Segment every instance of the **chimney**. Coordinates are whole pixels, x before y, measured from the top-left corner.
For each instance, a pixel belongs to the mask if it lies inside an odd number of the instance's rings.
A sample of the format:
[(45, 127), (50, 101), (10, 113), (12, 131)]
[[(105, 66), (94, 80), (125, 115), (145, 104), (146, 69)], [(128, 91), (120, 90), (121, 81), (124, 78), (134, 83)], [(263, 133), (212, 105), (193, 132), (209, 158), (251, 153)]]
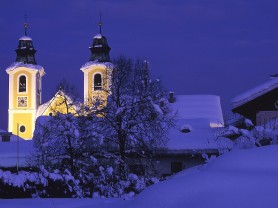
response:
[(174, 103), (175, 101), (174, 92), (169, 92), (169, 98), (168, 99), (170, 103)]

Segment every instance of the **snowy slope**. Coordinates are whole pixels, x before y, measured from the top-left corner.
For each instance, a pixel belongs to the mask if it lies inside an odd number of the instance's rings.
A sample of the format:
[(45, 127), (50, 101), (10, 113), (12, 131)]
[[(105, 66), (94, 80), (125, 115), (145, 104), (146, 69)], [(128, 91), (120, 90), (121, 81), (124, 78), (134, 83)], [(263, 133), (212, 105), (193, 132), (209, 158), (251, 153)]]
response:
[(127, 208), (152, 208), (156, 207), (163, 208), (182, 208), (186, 207), (195, 208), (209, 207), (218, 208), (245, 208), (249, 207), (254, 208), (268, 207), (269, 208), (278, 208), (278, 202), (277, 198), (278, 188), (278, 146), (269, 146), (265, 147), (234, 151), (226, 154), (218, 158), (210, 163), (202, 169), (193, 171), (191, 170), (186, 170), (178, 176), (166, 181), (159, 183), (148, 188), (140, 194), (134, 200), (127, 202)]
[(39, 199), (16, 199), (0, 200), (0, 208), (96, 208), (94, 207), (104, 208), (111, 207), (111, 204), (116, 204), (116, 202), (118, 202), (117, 204), (120, 208), (120, 205), (125, 202), (119, 199), (41, 199), (37, 198)]
[(217, 208), (260, 208), (264, 207), (271, 208), (278, 208), (278, 202), (277, 198), (278, 188), (278, 165), (277, 161), (278, 155), (278, 145), (242, 150), (237, 150), (223, 155), (214, 160), (204, 167), (196, 167), (179, 173), (171, 179), (158, 183), (148, 188), (132, 200), (126, 201), (119, 199), (40, 199), (0, 200), (0, 208), (25, 208), (34, 207), (47, 208), (51, 207), (58, 208), (90, 208), (88, 207), (116, 208), (183, 208), (187, 207), (192, 208), (206, 208), (210, 207)]

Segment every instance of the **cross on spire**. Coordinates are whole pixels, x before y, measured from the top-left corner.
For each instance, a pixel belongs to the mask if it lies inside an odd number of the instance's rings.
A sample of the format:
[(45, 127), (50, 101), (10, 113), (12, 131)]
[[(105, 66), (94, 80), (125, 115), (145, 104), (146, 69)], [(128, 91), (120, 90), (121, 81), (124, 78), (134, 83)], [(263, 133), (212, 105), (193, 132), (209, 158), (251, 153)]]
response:
[(27, 19), (27, 15), (24, 15), (24, 19), (25, 19), (24, 25), (25, 33), (24, 33), (26, 37), (27, 35), (27, 30), (28, 26)]
[(100, 13), (99, 29), (101, 29), (99, 31), (101, 35), (102, 33), (102, 13)]

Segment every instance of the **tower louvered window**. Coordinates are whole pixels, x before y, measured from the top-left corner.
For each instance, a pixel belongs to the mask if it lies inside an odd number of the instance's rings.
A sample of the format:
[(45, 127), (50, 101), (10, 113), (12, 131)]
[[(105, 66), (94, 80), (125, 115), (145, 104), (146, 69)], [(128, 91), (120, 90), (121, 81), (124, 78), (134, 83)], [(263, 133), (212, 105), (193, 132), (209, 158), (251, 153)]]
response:
[(94, 88), (95, 92), (97, 90), (102, 90), (102, 79), (101, 74), (95, 74), (94, 77)]
[(19, 92), (26, 92), (26, 76), (23, 75), (19, 77)]

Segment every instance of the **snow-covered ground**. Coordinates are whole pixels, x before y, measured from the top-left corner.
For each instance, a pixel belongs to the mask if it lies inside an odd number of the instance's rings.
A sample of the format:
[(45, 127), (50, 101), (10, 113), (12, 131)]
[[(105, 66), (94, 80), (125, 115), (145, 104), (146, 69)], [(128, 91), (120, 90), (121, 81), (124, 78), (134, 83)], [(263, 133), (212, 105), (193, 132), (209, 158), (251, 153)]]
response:
[(141, 207), (148, 208), (155, 207), (166, 208), (182, 208), (186, 207), (195, 208), (209, 207), (218, 208), (259, 208), (263, 207), (274, 208), (278, 208), (278, 202), (277, 198), (278, 190), (278, 146), (268, 146), (264, 147), (245, 150), (235, 150), (220, 157), (211, 162), (206, 166), (198, 170), (193, 171), (187, 170), (168, 180), (148, 188), (139, 195), (133, 200), (128, 202), (128, 207), (137, 208)]
[(242, 150), (234, 150), (219, 157), (203, 167), (197, 167), (183, 171), (170, 179), (156, 184), (148, 188), (132, 200), (126, 201), (119, 199), (42, 199), (8, 200), (0, 200), (0, 208), (38, 207), (43, 208), (83, 208), (96, 207), (131, 208), (182, 208), (186, 207), (195, 208), (209, 207), (218, 208), (259, 208), (263, 207), (272, 208), (278, 208), (278, 202), (277, 198), (278, 190), (278, 145)]
[(0, 200), (0, 208), (107, 208), (114, 207), (110, 205), (117, 204), (119, 207), (124, 201), (120, 199), (10, 199), (6, 200)]

